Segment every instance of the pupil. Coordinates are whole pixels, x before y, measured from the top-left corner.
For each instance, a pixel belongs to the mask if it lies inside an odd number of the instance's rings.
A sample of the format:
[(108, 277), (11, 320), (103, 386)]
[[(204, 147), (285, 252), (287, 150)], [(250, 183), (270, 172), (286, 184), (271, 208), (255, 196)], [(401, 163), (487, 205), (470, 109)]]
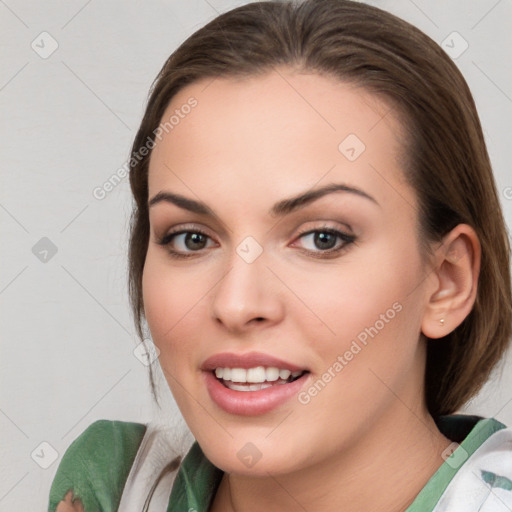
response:
[(331, 242), (335, 242), (335, 237), (330, 233), (320, 232), (322, 233), (317, 233), (315, 236), (315, 244), (320, 248), (324, 249), (328, 249), (332, 248), (334, 244)]

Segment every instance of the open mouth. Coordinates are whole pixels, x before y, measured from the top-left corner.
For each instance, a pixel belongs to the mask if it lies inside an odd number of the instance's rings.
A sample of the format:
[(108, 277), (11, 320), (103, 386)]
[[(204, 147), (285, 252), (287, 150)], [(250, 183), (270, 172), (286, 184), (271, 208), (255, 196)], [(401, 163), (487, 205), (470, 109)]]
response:
[(280, 369), (276, 367), (267, 367), (260, 366), (246, 369), (240, 368), (236, 368), (218, 367), (212, 372), (218, 380), (227, 388), (236, 391), (258, 391), (279, 385), (288, 384), (297, 380), (309, 372), (306, 370), (292, 372), (286, 369)]

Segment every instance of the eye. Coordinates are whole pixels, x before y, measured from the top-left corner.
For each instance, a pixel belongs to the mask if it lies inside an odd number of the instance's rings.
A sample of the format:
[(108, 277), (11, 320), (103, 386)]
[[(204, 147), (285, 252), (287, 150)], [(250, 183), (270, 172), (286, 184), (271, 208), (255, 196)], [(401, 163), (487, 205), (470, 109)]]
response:
[[(325, 257), (332, 257), (344, 250), (356, 240), (356, 236), (344, 232), (336, 229), (325, 227), (315, 229), (306, 231), (299, 234), (298, 240), (303, 240), (304, 252), (320, 258)], [(197, 256), (205, 249), (215, 246), (211, 237), (201, 230), (197, 228), (193, 228), (182, 227), (181, 229), (168, 233), (156, 241), (160, 245), (166, 247), (172, 258), (185, 258)]]
[(299, 239), (304, 241), (306, 252), (315, 254), (316, 257), (325, 257), (328, 255), (336, 254), (345, 249), (356, 240), (356, 236), (331, 228), (325, 228), (309, 230), (300, 234)]
[(167, 234), (157, 241), (158, 244), (167, 248), (171, 256), (178, 258), (184, 258), (193, 256), (197, 253), (208, 247), (207, 244), (209, 240), (212, 241), (210, 237), (204, 232), (196, 228), (193, 230), (187, 230), (183, 228), (181, 229)]

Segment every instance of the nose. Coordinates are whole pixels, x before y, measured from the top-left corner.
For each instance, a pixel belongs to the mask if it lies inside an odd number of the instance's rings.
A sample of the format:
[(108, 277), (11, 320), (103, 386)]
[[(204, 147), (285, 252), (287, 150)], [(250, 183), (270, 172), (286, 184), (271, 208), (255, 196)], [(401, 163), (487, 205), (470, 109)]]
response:
[(277, 323), (283, 318), (284, 306), (282, 298), (283, 288), (281, 283), (267, 267), (268, 261), (263, 252), (255, 261), (248, 262), (234, 251), (226, 270), (213, 292), (211, 304), (211, 310), (214, 321), (233, 333), (241, 334), (245, 331), (253, 329), (255, 325), (272, 325)]

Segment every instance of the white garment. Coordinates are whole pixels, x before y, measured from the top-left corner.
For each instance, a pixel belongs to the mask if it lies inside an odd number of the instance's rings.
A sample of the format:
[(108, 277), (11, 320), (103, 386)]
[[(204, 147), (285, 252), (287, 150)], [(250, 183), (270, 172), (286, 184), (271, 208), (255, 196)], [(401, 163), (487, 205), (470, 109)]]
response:
[(512, 428), (506, 428), (493, 433), (465, 462), (456, 473), (440, 499), (433, 512), (512, 512)]
[[(183, 458), (192, 446), (194, 439), (183, 418), (174, 400), (159, 364), (153, 365), (155, 385), (161, 406), (160, 408), (155, 404), (154, 420), (147, 424), (145, 433), (133, 463), (125, 485), (119, 506), (118, 512), (142, 512), (146, 498), (164, 466), (168, 464), (175, 456), (179, 455)], [(162, 479), (157, 487), (151, 500), (148, 510), (150, 512), (162, 512), (167, 510), (172, 486), (178, 471), (174, 471)]]

